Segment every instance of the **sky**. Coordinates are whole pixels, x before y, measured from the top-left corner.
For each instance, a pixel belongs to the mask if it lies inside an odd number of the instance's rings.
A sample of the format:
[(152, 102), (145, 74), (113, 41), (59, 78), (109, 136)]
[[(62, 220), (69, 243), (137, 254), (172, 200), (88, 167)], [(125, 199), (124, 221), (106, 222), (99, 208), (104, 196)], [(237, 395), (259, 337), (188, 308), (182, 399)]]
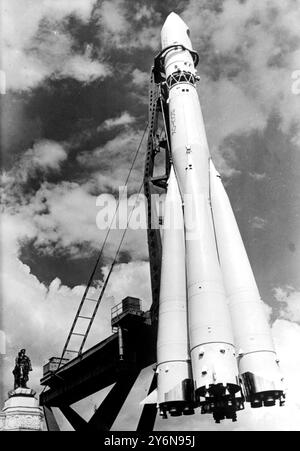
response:
[[(0, 405), (13, 383), (11, 372), (18, 349), (25, 347), (32, 360), (31, 386), (38, 391), (43, 365), (49, 357), (60, 353), (105, 233), (96, 226), (97, 198), (100, 194), (116, 194), (124, 182), (147, 120), (149, 75), (154, 56), (160, 51), (160, 28), (171, 10), (181, 15), (190, 28), (193, 45), (200, 58), (198, 73), (201, 77), (198, 88), (211, 154), (222, 177), (233, 207), (262, 297), (265, 303), (288, 392), (287, 407), (247, 411), (239, 414), (239, 423), (224, 422), (220, 427), (210, 418), (199, 414), (187, 419), (157, 420), (155, 429), (218, 430), (300, 430), (300, 397), (298, 386), (300, 375), (300, 177), (300, 0), (191, 0), (155, 1), (103, 0), (1, 0), (1, 7), (1, 264), (1, 329), (6, 335), (6, 352), (1, 355)], [(151, 302), (149, 266), (145, 231), (131, 231), (127, 236), (88, 343), (92, 344), (110, 335), (110, 309), (128, 295), (140, 297), (146, 310)], [(136, 401), (147, 385), (150, 371), (144, 370), (140, 383), (124, 408), (115, 428), (134, 429)], [(129, 193), (136, 193), (142, 180), (145, 150), (143, 145), (128, 186)], [(118, 237), (112, 233), (102, 259), (99, 280), (106, 276)], [(90, 408), (97, 402), (91, 399)]]

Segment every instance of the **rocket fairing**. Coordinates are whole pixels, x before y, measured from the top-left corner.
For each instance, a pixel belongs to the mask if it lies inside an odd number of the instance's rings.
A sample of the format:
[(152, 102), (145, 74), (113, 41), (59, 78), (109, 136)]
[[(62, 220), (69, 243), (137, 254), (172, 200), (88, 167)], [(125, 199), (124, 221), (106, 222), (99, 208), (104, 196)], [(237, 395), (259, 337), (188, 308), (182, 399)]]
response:
[(164, 227), (157, 351), (157, 368), (158, 378), (157, 401), (162, 416), (194, 413), (192, 408), (201, 407), (201, 413), (212, 413), (217, 423), (226, 417), (236, 421), (236, 411), (244, 408), (244, 401), (250, 402), (252, 407), (271, 406), (278, 400), (283, 404), (282, 378), (275, 353), (270, 330), (252, 270), (229, 201), (217, 172), (212, 164), (199, 100), (196, 88), (197, 77), (195, 66), (199, 58), (192, 47), (188, 27), (176, 13), (170, 13), (161, 31), (162, 51), (155, 60), (154, 72), (163, 92), (167, 93), (164, 100), (168, 108), (169, 124), (168, 132), (173, 166), (170, 175), (165, 207), (172, 205), (176, 216), (182, 224), (182, 230)]

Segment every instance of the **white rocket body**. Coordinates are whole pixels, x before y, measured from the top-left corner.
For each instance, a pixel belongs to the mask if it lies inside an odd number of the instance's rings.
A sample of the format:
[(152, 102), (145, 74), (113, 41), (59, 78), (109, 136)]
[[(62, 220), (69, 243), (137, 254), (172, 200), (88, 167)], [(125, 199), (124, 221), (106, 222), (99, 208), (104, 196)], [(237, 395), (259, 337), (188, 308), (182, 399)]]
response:
[(214, 386), (221, 384), (233, 394), (239, 390), (238, 373), (231, 323), (216, 247), (209, 198), (208, 185), (204, 190), (199, 182), (202, 177), (202, 173), (197, 173), (193, 160), (194, 153), (192, 147), (187, 156), (186, 181), (184, 188), (185, 198), (184, 216), (186, 231), (186, 254), (188, 297), (188, 309), (190, 348), (193, 372), (194, 388), (197, 396), (208, 396), (214, 394)]
[[(170, 136), (172, 157), (180, 188), (181, 194), (184, 198), (184, 216), (186, 235), (186, 252), (189, 330), (190, 348), (195, 395), (198, 402), (203, 398), (207, 411), (213, 411), (216, 400), (225, 409), (235, 403), (235, 394), (240, 390), (231, 323), (217, 252), (211, 213), (209, 194), (209, 151), (200, 104), (196, 89), (194, 76), (196, 72), (191, 52), (181, 47), (176, 47), (177, 43), (192, 49), (188, 36), (186, 26), (177, 15), (171, 14), (166, 21), (162, 30), (162, 45), (176, 45), (167, 51), (165, 58), (165, 70), (169, 93)], [(178, 42), (174, 43), (173, 30), (176, 29)]]
[[(259, 406), (262, 402), (266, 405), (274, 405), (276, 397), (272, 392), (282, 390), (282, 377), (276, 356), (270, 329), (266, 317), (263, 305), (246, 251), (226, 192), (222, 184), (220, 176), (211, 161), (211, 195), (216, 237), (222, 271), (224, 278), (225, 288), (227, 293), (232, 320), (235, 343), (238, 353), (239, 370), (243, 380), (247, 397), (254, 407)], [(266, 399), (260, 396), (260, 392), (270, 392)]]
[(165, 416), (167, 410), (173, 416), (192, 413), (190, 396), (191, 390), (191, 381), (190, 358), (188, 346), (187, 315), (186, 290), (184, 227), (183, 219), (182, 202), (173, 168), (170, 173), (165, 204), (164, 225), (162, 247), (161, 283), (160, 292), (157, 349), (157, 359), (158, 395), (157, 399), (160, 409), (161, 415)]
[[(170, 13), (162, 29), (162, 49), (159, 69), (164, 68), (165, 82), (168, 88), (169, 134), (172, 159), (175, 174), (171, 171), (166, 204), (174, 203), (185, 229), (184, 234), (174, 230), (164, 230), (157, 354), (158, 358), (158, 402), (163, 412), (170, 411), (174, 402), (181, 402), (191, 410), (182, 383), (190, 378), (192, 373), (194, 396), (194, 406), (202, 406), (202, 413), (212, 413), (217, 422), (225, 418), (236, 419), (236, 411), (243, 408), (242, 381), (246, 399), (254, 407), (273, 405), (276, 399), (282, 400), (281, 376), (276, 359), (270, 331), (256, 284), (228, 198), (211, 161), (200, 104), (195, 85), (197, 79), (194, 61), (195, 53), (192, 48), (187, 26), (176, 14)], [(184, 204), (183, 219), (181, 205), (182, 199)], [(191, 358), (191, 366), (187, 363)]]
[[(204, 190), (208, 188), (208, 170), (206, 170), (209, 158), (209, 152), (199, 100), (195, 87), (187, 81), (189, 76), (184, 74), (190, 74), (194, 77), (196, 73), (192, 56), (189, 51), (178, 47), (169, 50), (165, 57), (165, 70), (167, 82), (170, 87), (168, 100), (169, 106), (170, 128), (170, 132), (172, 156), (181, 194), (184, 195), (184, 188), (186, 173), (185, 169), (187, 163), (186, 146), (193, 147), (193, 155), (194, 165), (201, 171), (200, 173), (204, 175), (204, 179), (199, 180)], [(168, 17), (161, 31), (162, 49), (178, 43), (182, 44), (187, 48), (192, 49), (192, 45), (187, 32), (188, 28), (179, 16), (172, 12)], [(177, 77), (180, 77), (180, 83), (175, 83)]]

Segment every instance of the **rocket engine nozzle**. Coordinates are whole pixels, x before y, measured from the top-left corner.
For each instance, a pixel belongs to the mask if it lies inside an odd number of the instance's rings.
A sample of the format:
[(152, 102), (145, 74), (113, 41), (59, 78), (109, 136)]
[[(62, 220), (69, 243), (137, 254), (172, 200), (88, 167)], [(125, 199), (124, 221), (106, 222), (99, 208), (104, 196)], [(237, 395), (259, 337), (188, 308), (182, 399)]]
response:
[(211, 384), (208, 388), (202, 387), (196, 391), (196, 399), (198, 399), (202, 414), (212, 414), (217, 424), (222, 420), (226, 419), (230, 419), (233, 421), (237, 420), (236, 412), (244, 409), (244, 398), (241, 392), (241, 389), (239, 385), (218, 383), (220, 384)]
[(276, 382), (271, 380), (265, 379), (254, 374), (250, 372), (241, 375), (245, 391), (246, 401), (251, 403), (251, 407), (256, 408), (264, 406), (268, 407), (276, 405), (277, 400), (280, 406), (284, 405), (285, 401), (285, 395), (283, 390), (276, 388), (277, 384)]
[(175, 417), (183, 415), (193, 415), (195, 412), (192, 404), (188, 403), (179, 402), (173, 401), (174, 402), (164, 403), (160, 403), (159, 408), (160, 416), (165, 419), (168, 418), (167, 412), (170, 416)]
[[(191, 379), (185, 379), (180, 385), (180, 389), (181, 393), (180, 394), (177, 386), (176, 393), (177, 396), (174, 396), (174, 391), (166, 394), (166, 398), (170, 397), (171, 400), (167, 400), (159, 404), (159, 411), (162, 418), (167, 418), (167, 413), (171, 416), (191, 415), (194, 414), (194, 398), (193, 387)], [(173, 400), (177, 398), (177, 400)]]

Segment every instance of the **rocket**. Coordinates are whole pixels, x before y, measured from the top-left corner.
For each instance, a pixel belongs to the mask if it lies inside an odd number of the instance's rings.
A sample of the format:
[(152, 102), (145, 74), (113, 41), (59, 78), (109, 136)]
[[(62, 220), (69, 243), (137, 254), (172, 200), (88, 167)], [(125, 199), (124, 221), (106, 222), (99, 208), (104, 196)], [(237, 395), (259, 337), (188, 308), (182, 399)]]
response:
[[(236, 412), (244, 408), (244, 403), (249, 402), (251, 407), (272, 406), (277, 402), (284, 404), (283, 378), (281, 374), (264, 308), (245, 248), (226, 192), (211, 159), (196, 84), (199, 80), (196, 69), (199, 58), (192, 46), (188, 27), (177, 14), (171, 13), (166, 19), (161, 32), (162, 50), (156, 58), (154, 68), (156, 82), (160, 87), (168, 113), (169, 122), (167, 131), (169, 140), (172, 166), (169, 177), (165, 204), (157, 343), (157, 404), (161, 415), (165, 418), (169, 415), (193, 414), (195, 409), (199, 407), (202, 414), (212, 414), (217, 423), (226, 418), (236, 421)], [(178, 227), (168, 219), (166, 213), (171, 208)]]

